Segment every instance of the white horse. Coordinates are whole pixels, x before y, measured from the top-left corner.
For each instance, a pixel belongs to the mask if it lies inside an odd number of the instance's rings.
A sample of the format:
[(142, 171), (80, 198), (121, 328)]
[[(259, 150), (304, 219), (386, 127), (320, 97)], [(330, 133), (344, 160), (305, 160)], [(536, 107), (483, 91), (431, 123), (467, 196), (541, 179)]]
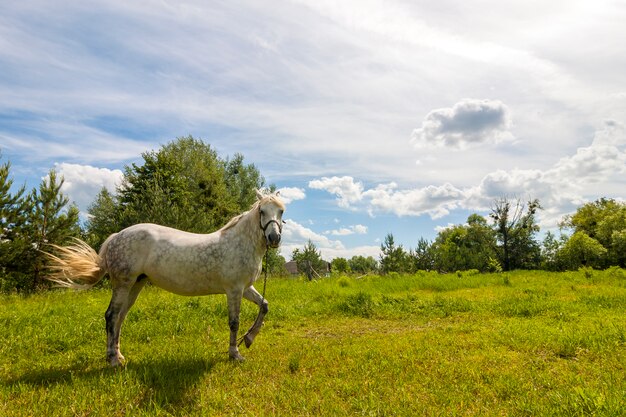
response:
[(191, 296), (214, 294), (226, 294), (229, 314), (230, 339), (229, 358), (239, 361), (244, 359), (239, 352), (237, 338), (242, 297), (258, 305), (260, 309), (259, 317), (242, 339), (249, 348), (262, 326), (263, 318), (268, 311), (268, 303), (253, 286), (262, 269), (262, 259), (268, 247), (276, 248), (280, 244), (282, 229), (282, 217), (285, 207), (277, 193), (265, 196), (257, 191), (257, 200), (250, 210), (232, 219), (222, 229), (210, 234), (195, 234), (153, 224), (137, 224), (109, 236), (97, 254), (87, 243), (78, 240), (76, 244), (66, 247), (56, 247), (59, 256), (49, 254), (53, 273), (47, 278), (61, 286), (80, 289), (89, 289), (104, 277), (105, 273), (109, 274), (113, 292), (110, 304), (105, 314), (107, 339), (107, 359), (112, 366), (117, 366), (125, 362), (120, 350), (120, 331), (122, 323), (141, 290), (148, 280), (157, 286), (177, 294)]

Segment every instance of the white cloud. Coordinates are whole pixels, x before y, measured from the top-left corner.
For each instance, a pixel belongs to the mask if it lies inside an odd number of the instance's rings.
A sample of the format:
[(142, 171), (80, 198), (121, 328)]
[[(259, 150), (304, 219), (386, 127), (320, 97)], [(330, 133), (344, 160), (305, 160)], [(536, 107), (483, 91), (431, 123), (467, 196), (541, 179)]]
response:
[(434, 230), (438, 233), (440, 233), (445, 230), (453, 228), (453, 227), (457, 225), (452, 223), (448, 223), (444, 226), (440, 226), (442, 225), (435, 226)]
[(368, 227), (360, 224), (356, 224), (358, 225), (353, 225), (348, 227), (344, 227), (337, 229), (331, 230), (324, 233), (335, 236), (346, 236), (356, 234), (367, 234)]
[(595, 132), (591, 146), (578, 148), (575, 155), (564, 157), (551, 169), (546, 173), (555, 181), (564, 182), (568, 179), (577, 179), (570, 184), (575, 187), (587, 184), (606, 182), (616, 175), (623, 177), (626, 172), (626, 151), (619, 148), (626, 145), (626, 131), (623, 124), (608, 119), (602, 129)]
[(337, 229), (325, 232), (325, 234), (329, 234), (335, 236), (345, 236), (354, 234), (355, 233), (351, 230), (347, 228), (339, 228), (341, 229)]
[(351, 229), (357, 234), (366, 234), (368, 230), (367, 226), (366, 226), (359, 224), (357, 225), (351, 226)]
[(330, 178), (324, 177), (318, 180), (314, 180), (309, 182), (308, 186), (313, 189), (317, 189), (324, 190), (336, 196), (339, 207), (347, 208), (361, 199), (363, 191), (363, 185), (359, 182), (355, 183), (353, 178), (349, 176), (340, 177), (334, 176)]
[(597, 183), (607, 181), (609, 177), (615, 174), (622, 174), (626, 173), (626, 153), (620, 151), (617, 147), (608, 145), (592, 145), (594, 146), (578, 148), (576, 154), (572, 156), (563, 158), (557, 163), (550, 173), (561, 179), (568, 178), (572, 179), (575, 178), (579, 186), (583, 183)]
[[(356, 255), (367, 256), (374, 256), (377, 260), (380, 253), (380, 247), (376, 246), (364, 245), (348, 248), (340, 240), (333, 240), (306, 227), (294, 221), (289, 219), (286, 223), (283, 229), (283, 239), (281, 245), (281, 254), (285, 259), (290, 260), (294, 249), (302, 249), (309, 240), (311, 241), (322, 254), (322, 258), (328, 261), (338, 257), (349, 258)], [(361, 225), (355, 225), (350, 228), (361, 231), (366, 227)]]
[[(22, 155), (26, 161), (38, 163), (50, 159), (78, 160), (91, 163), (117, 163), (137, 157), (148, 148), (148, 144), (129, 139), (78, 123), (68, 123), (53, 121), (54, 116), (44, 115), (43, 121), (31, 120), (28, 127), (33, 133), (18, 135), (3, 131), (7, 126), (0, 126), (0, 145), (15, 154)], [(64, 138), (60, 142), (58, 138)]]
[(306, 195), (304, 189), (296, 187), (284, 187), (277, 190), (280, 194), (281, 199), (285, 204), (289, 204), (294, 201), (299, 200), (305, 199)]
[(459, 200), (463, 199), (463, 191), (447, 183), (441, 186), (428, 186), (423, 188), (407, 190), (398, 190), (397, 184), (393, 182), (384, 184), (380, 184), (373, 188), (365, 190), (362, 183), (354, 181), (353, 177), (346, 176), (342, 177), (323, 178), (318, 180), (309, 181), (309, 187), (317, 189), (322, 189), (337, 196), (337, 203), (341, 208), (352, 209), (364, 206), (371, 215), (381, 212), (392, 213), (399, 216), (428, 214), (433, 218), (438, 218), (448, 213), (450, 209), (455, 208)]
[(501, 101), (468, 99), (463, 99), (450, 108), (444, 108), (431, 111), (425, 118), (420, 128), (413, 131), (411, 141), (416, 147), (443, 147), (464, 149), (468, 147), (485, 143), (495, 144), (505, 140), (509, 140), (514, 137), (510, 132), (511, 122), (508, 108)]
[(322, 234), (319, 234), (308, 228), (288, 218), (283, 228), (282, 238), (281, 251), (286, 258), (290, 258), (293, 249), (302, 248), (309, 240), (319, 248), (340, 250), (338, 249), (345, 249), (344, 245), (339, 240), (332, 240)]
[(487, 210), (495, 199), (505, 196), (511, 198), (536, 198), (540, 196), (554, 195), (559, 191), (554, 189), (554, 184), (547, 180), (543, 171), (539, 170), (523, 170), (515, 169), (510, 171), (498, 170), (485, 175), (477, 186), (469, 188), (465, 192), (466, 199), (463, 204), (466, 208)]
[[(458, 188), (448, 182), (438, 186), (431, 185), (417, 188), (401, 189), (394, 183), (385, 183), (369, 189), (365, 189), (351, 177), (346, 177), (330, 179), (324, 178), (320, 182), (310, 181), (320, 188), (325, 184), (326, 190), (336, 194), (339, 207), (365, 210), (374, 215), (378, 212), (392, 213), (401, 216), (420, 216), (426, 214), (435, 219), (445, 216), (453, 209), (462, 208), (469, 210), (484, 211), (490, 210), (494, 200), (503, 197), (518, 198), (523, 201), (537, 198), (546, 209), (538, 214), (542, 226), (553, 228), (563, 215), (571, 212), (586, 200), (584, 184), (601, 184), (611, 177), (613, 182), (626, 184), (626, 150), (619, 148), (626, 144), (626, 130), (623, 125), (614, 121), (607, 121), (602, 129), (596, 132), (590, 146), (578, 148), (574, 155), (562, 158), (548, 169), (526, 169), (496, 170), (485, 175), (477, 185), (464, 188)], [(346, 233), (350, 230), (338, 229), (337, 234)], [(352, 194), (345, 194), (346, 190)]]
[(329, 261), (335, 258), (342, 258), (349, 259), (355, 256), (364, 256), (366, 257), (371, 256), (378, 261), (381, 252), (380, 250), (380, 246), (376, 245), (363, 245), (354, 247), (340, 249), (328, 248), (322, 248), (321, 251), (323, 259)]
[(438, 186), (431, 185), (421, 188), (402, 190), (396, 190), (397, 186), (393, 183), (389, 184), (383, 184), (376, 187), (363, 193), (364, 198), (368, 198), (371, 211), (381, 211), (395, 214), (399, 216), (406, 216), (404, 215), (416, 216), (427, 214), (434, 219), (441, 217), (449, 213), (449, 210), (456, 208), (458, 206), (458, 202), (464, 199), (464, 192), (448, 183)]
[(283, 236), (282, 236), (284, 244), (288, 239), (289, 243), (298, 242), (305, 242), (308, 240), (320, 242), (321, 241), (328, 242), (328, 238), (322, 235), (317, 234), (310, 229), (290, 219), (286, 219), (283, 231)]
[(116, 186), (120, 184), (123, 174), (121, 170), (115, 169), (99, 168), (88, 165), (83, 165), (67, 163), (58, 163), (54, 165), (58, 174), (63, 176), (64, 180), (62, 191), (69, 197), (70, 201), (75, 202), (81, 211), (85, 212), (89, 206), (103, 187), (114, 194)]
[(599, 145), (605, 145), (622, 146), (626, 145), (626, 128), (623, 123), (610, 119), (604, 121), (604, 127), (600, 130), (596, 131), (592, 144), (592, 146)]

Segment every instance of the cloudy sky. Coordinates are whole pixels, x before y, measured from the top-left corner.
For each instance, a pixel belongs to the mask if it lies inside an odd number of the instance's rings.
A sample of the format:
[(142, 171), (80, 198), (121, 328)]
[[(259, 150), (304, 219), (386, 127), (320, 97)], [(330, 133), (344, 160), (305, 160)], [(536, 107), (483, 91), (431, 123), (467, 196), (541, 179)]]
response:
[(495, 197), (538, 198), (544, 207), (540, 220), (545, 231), (582, 203), (602, 197), (623, 198), (626, 184), (626, 4), (622, 1), (420, 1), (383, 0), (205, 1), (60, 1), (0, 2), (0, 147), (3, 161), (11, 161), (15, 183), (35, 187), (52, 167), (66, 177), (65, 191), (84, 211), (102, 186), (113, 190), (125, 165), (141, 161), (141, 153), (188, 134), (207, 141), (224, 157), (239, 152), (289, 199), (283, 255), (311, 239), (327, 259), (358, 254), (378, 256), (381, 241), (389, 232), (406, 248), (414, 247), (421, 236), (432, 240), (440, 228), (464, 222), (473, 211), (486, 215)]

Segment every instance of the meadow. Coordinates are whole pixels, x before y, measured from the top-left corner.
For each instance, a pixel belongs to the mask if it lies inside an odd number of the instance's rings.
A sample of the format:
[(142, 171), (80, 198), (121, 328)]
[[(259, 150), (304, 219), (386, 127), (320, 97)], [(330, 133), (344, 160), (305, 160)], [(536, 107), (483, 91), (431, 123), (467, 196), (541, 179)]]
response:
[[(269, 416), (274, 415), (297, 416), (624, 416), (626, 412), (626, 271), (614, 268), (606, 271), (585, 270), (562, 273), (523, 271), (501, 274), (462, 273), (443, 275), (432, 273), (361, 277), (338, 276), (310, 282), (300, 279), (270, 278), (266, 287), (270, 308), (264, 327), (251, 348), (241, 350), (247, 361), (238, 364), (227, 360), (228, 328), (225, 296), (184, 298), (147, 286), (129, 314), (122, 331), (122, 352), (128, 360), (124, 369), (110, 369), (105, 362), (104, 314), (111, 293), (106, 287), (85, 292), (55, 291), (29, 296), (0, 295), (0, 416)], [(257, 314), (256, 306), (243, 302), (242, 329), (247, 329)]]

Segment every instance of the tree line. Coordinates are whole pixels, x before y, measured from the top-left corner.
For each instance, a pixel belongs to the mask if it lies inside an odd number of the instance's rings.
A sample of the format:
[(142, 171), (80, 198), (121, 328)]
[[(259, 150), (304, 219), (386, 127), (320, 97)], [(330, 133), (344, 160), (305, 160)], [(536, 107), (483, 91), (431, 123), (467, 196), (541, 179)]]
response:
[[(543, 209), (537, 199), (524, 203), (517, 199), (502, 198), (494, 201), (488, 219), (476, 213), (470, 215), (465, 224), (455, 225), (441, 230), (432, 242), (420, 237), (414, 249), (405, 250), (402, 245), (396, 245), (392, 232), (388, 234), (381, 246), (381, 252), (377, 268), (379, 273), (411, 273), (421, 270), (447, 272), (474, 270), (482, 272), (498, 272), (519, 269), (541, 269), (555, 271), (572, 270), (584, 267), (602, 269), (614, 266), (624, 268), (626, 264), (626, 203), (604, 198), (584, 204), (573, 214), (565, 216), (560, 223), (560, 233), (558, 237), (549, 230), (540, 242), (537, 236), (540, 230), (536, 217), (537, 211)], [(350, 272), (350, 264), (341, 258), (332, 261), (333, 269), (339, 272)]]
[[(537, 212), (543, 208), (537, 198), (525, 203), (518, 199), (503, 197), (494, 201), (487, 218), (475, 213), (470, 215), (465, 224), (454, 225), (440, 231), (432, 242), (420, 237), (415, 248), (406, 250), (403, 246), (396, 243), (392, 233), (387, 234), (380, 248), (381, 252), (378, 261), (371, 257), (356, 256), (350, 259), (336, 258), (331, 261), (332, 271), (339, 273), (413, 273), (421, 270), (447, 272), (474, 270), (482, 272), (499, 272), (520, 269), (541, 269), (553, 271), (573, 270), (582, 267), (601, 269), (616, 266), (624, 268), (626, 264), (626, 203), (606, 198), (587, 203), (578, 208), (574, 214), (566, 215), (559, 224), (559, 237), (549, 230), (541, 240), (537, 239), (540, 229), (537, 220)], [(321, 269), (324, 263), (320, 252), (310, 240), (303, 249), (293, 250), (292, 257), (303, 273), (312, 267)]]
[[(273, 185), (267, 185), (264, 178), (254, 164), (246, 164), (241, 154), (223, 158), (208, 144), (191, 136), (179, 138), (162, 146), (158, 150), (142, 153), (142, 164), (131, 164), (125, 167), (122, 180), (113, 193), (103, 188), (89, 207), (86, 220), (80, 221), (78, 208), (68, 200), (61, 190), (64, 180), (52, 169), (37, 188), (14, 187), (10, 162), (0, 163), (0, 291), (31, 291), (46, 287), (45, 276), (48, 261), (43, 253), (53, 245), (63, 245), (75, 238), (81, 238), (97, 249), (110, 234), (136, 223), (152, 222), (196, 233), (208, 233), (217, 229), (235, 215), (247, 210), (255, 200), (255, 189), (276, 190)], [(466, 223), (441, 230), (432, 242), (420, 237), (415, 248), (407, 250), (394, 242), (393, 234), (389, 233), (381, 246), (381, 258), (355, 256), (350, 259), (338, 258), (331, 261), (332, 270), (339, 272), (369, 273), (414, 272), (420, 270), (451, 272), (459, 270), (497, 271), (517, 269), (540, 269), (557, 270), (574, 269), (584, 266), (604, 268), (614, 265), (624, 268), (626, 261), (626, 203), (604, 198), (582, 205), (575, 213), (564, 218), (561, 226), (572, 233), (557, 236), (548, 232), (540, 243), (536, 237), (540, 230), (536, 218), (537, 212), (543, 208), (537, 200), (524, 203), (506, 198), (495, 200), (488, 219), (476, 213), (469, 216)], [(320, 272), (327, 264), (313, 243), (309, 241), (304, 248), (294, 250), (292, 256), (302, 272), (312, 269)], [(285, 260), (275, 249), (268, 254), (265, 267), (275, 272), (284, 271)]]
[[(299, 272), (306, 275), (310, 281), (316, 277), (323, 276), (323, 271), (327, 271), (328, 262), (322, 259), (321, 252), (310, 239), (302, 249), (297, 248), (292, 251), (291, 260), (296, 262)], [(378, 262), (371, 256), (365, 257), (360, 255), (356, 255), (349, 259), (339, 257), (334, 259), (330, 263), (330, 271), (335, 272), (344, 273), (349, 272), (363, 274), (378, 271)]]

